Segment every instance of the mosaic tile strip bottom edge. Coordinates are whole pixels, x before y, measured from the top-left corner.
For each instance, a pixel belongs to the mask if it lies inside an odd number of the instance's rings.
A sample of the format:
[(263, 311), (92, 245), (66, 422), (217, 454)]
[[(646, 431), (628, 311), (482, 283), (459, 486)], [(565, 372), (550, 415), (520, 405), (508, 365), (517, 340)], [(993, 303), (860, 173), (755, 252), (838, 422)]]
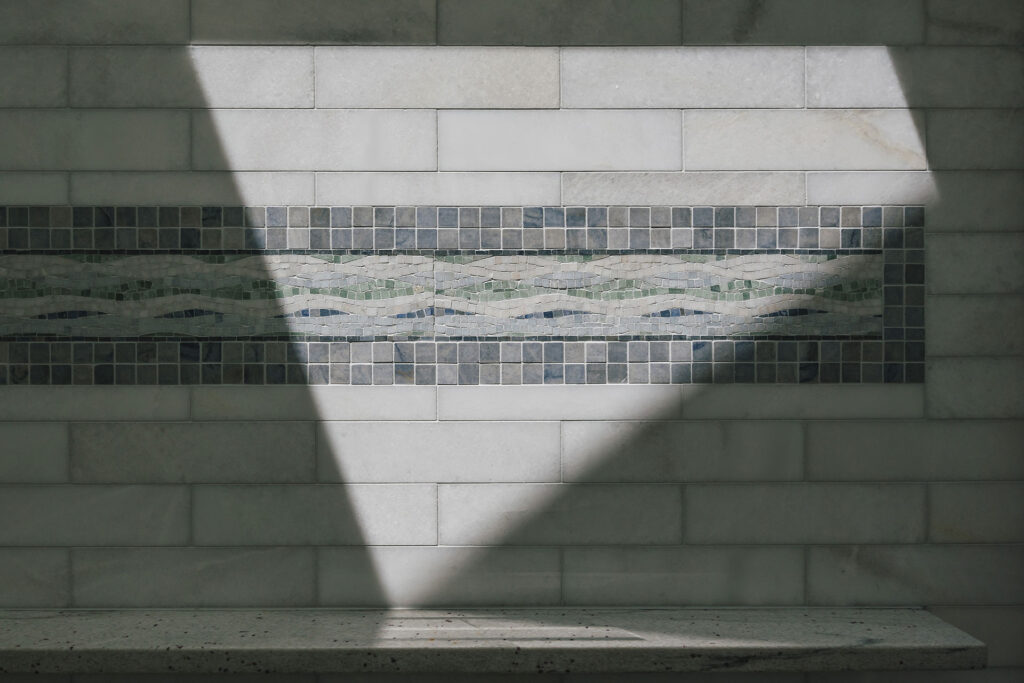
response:
[(447, 385), (773, 383), (919, 383), (924, 381), (924, 342), (868, 340), (632, 341), (525, 341), (308, 342), (188, 341), (0, 342), (0, 384), (13, 385), (286, 385)]

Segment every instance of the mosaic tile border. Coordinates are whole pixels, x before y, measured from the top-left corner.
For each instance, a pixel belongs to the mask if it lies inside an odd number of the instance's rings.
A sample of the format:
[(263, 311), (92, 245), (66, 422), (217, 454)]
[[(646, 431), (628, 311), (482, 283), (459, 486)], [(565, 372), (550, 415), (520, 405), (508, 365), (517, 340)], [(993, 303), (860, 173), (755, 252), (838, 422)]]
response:
[(924, 227), (924, 207), (884, 206), (761, 207), (743, 206), (439, 207), (435, 206), (255, 207), (9, 207), (0, 207), (0, 253), (89, 251), (131, 251), (152, 252), (302, 250), (342, 250), (387, 252), (393, 250), (533, 250), (786, 249), (878, 249), (892, 247), (898, 233), (894, 229)]
[[(415, 339), (368, 337), (331, 338), (296, 334), (271, 337), (150, 337), (70, 338), (23, 334), (0, 337), (0, 384), (423, 384), (788, 383), (792, 382), (913, 383), (924, 382), (924, 216), (923, 207), (859, 207), (87, 207), (0, 207), (0, 252), (8, 254), (243, 253), (315, 253), (326, 238), (333, 246), (319, 250), (336, 253), (398, 253), (419, 251), (398, 247), (400, 231), (429, 232), (444, 245), (424, 249), (432, 253), (544, 254), (600, 253), (807, 253), (832, 255), (883, 254), (882, 334), (857, 337), (748, 336), (731, 339), (672, 336), (433, 337), (429, 334)], [(490, 247), (511, 233), (535, 249)], [(287, 246), (278, 250), (264, 246), (283, 237)], [(763, 248), (739, 248), (762, 239)], [(337, 221), (348, 227), (319, 227)], [(354, 246), (335, 248), (349, 238)], [(228, 248), (239, 240), (249, 247)], [(182, 242), (211, 248), (183, 247)]]
[(0, 384), (110, 385), (285, 384), (339, 385), (616, 384), (783, 383), (918, 383), (924, 380), (924, 342), (847, 340), (653, 341), (484, 341), (402, 342), (176, 341), (0, 342)]

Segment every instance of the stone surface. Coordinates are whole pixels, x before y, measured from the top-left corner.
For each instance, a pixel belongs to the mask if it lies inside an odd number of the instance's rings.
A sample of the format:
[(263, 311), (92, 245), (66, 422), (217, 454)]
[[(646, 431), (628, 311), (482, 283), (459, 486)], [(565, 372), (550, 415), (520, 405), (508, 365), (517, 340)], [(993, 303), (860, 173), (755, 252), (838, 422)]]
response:
[(3, 0), (0, 4), (0, 43), (19, 44), (58, 44), (163, 43), (182, 44), (188, 42), (188, 0), (56, 0), (35, 0), (29, 3), (18, 0)]
[(128, 205), (139, 204), (155, 206), (182, 205), (306, 205), (314, 203), (314, 174), (297, 172), (78, 172), (71, 174), (71, 203), (88, 205)]
[(922, 610), (784, 609), (686, 610), (562, 610), (407, 611), (255, 610), (172, 611), (60, 611), (0, 612), (0, 660), (8, 673), (176, 672), (180, 673), (311, 672), (363, 672), (450, 673), (710, 671), (810, 671), (862, 669), (981, 668), (985, 661), (985, 645)]
[(342, 481), (351, 483), (420, 482), (557, 482), (559, 478), (559, 425), (554, 421), (529, 423), (491, 422), (440, 422), (391, 424), (366, 422), (324, 423), (317, 435), (317, 468), (319, 481)]
[(633, 108), (656, 107), (700, 108), (743, 107), (802, 107), (804, 102), (803, 49), (790, 47), (687, 48), (566, 48), (561, 51), (561, 107), (614, 107)]
[(556, 172), (445, 172), (439, 173), (407, 172), (359, 172), (345, 173), (323, 172), (316, 174), (316, 202), (323, 205), (385, 205), (389, 204), (466, 206), (479, 205), (524, 205), (551, 206), (560, 204), (560, 174)]
[(183, 548), (80, 548), (72, 551), (71, 566), (74, 604), (83, 607), (183, 607), (196, 608), (242, 606), (294, 606), (314, 604), (315, 569), (314, 550), (310, 548)]
[(142, 47), (82, 48), (72, 49), (70, 55), (70, 105), (74, 107), (175, 107), (190, 108), (223, 107), (236, 108), (313, 107), (313, 49), (307, 47), (221, 46), (183, 47), (146, 46)]
[(438, 0), (438, 43), (452, 45), (678, 45), (680, 41), (680, 3), (676, 0)]
[(277, 0), (195, 0), (191, 5), (191, 40), (195, 43), (252, 44), (302, 44), (317, 43), (362, 45), (385, 44), (431, 44), (435, 42), (436, 18), (434, 0), (290, 0), (284, 3)]
[(769, 2), (752, 2), (748, 0), (686, 0), (683, 4), (683, 35), (685, 44), (757, 44), (814, 45), (899, 44), (920, 42), (924, 34), (924, 6), (916, 0), (860, 0), (853, 4), (844, 0), (776, 0)]
[(972, 44), (1012, 45), (1019, 46), (1024, 39), (1024, 6), (1017, 0), (974, 0), (968, 3), (957, 0), (928, 0), (927, 38), (929, 43), (957, 45)]
[(436, 391), (434, 387), (390, 387), (196, 387), (192, 393), (191, 418), (197, 420), (433, 420), (436, 415)]
[(1024, 378), (1024, 357), (1005, 357), (973, 358), (935, 358), (928, 363), (927, 404), (928, 416), (932, 418), (1024, 418), (1024, 394), (1020, 391)]
[(437, 494), (435, 485), (419, 484), (355, 484), (347, 485), (209, 485), (194, 488), (192, 507), (193, 540), (196, 545), (221, 546), (241, 545), (252, 546), (285, 545), (434, 545), (437, 541)]
[(674, 544), (681, 542), (682, 499), (680, 487), (673, 485), (645, 484), (443, 484), (438, 487), (438, 542), (443, 545), (584, 545), (597, 544), (657, 545)]
[(132, 486), (98, 485), (94, 486), (39, 485), (35, 486), (6, 486), (0, 489), (0, 517), (7, 521), (0, 529), (0, 545), (23, 546), (157, 545), (180, 545), (189, 541), (189, 490), (179, 486)]
[(66, 481), (68, 476), (68, 425), (63, 423), (0, 423), (0, 482), (7, 483), (21, 482), (30, 483), (53, 483)]
[(905, 543), (924, 542), (926, 535), (925, 486), (906, 484), (839, 484), (793, 483), (747, 484), (690, 484), (685, 489), (685, 541), (692, 543), (754, 544), (793, 543)]
[(0, 165), (6, 170), (183, 170), (188, 168), (189, 146), (189, 125), (187, 111), (136, 110), (132, 111), (51, 109), (47, 110), (0, 110)]
[(606, 604), (628, 606), (646, 605), (660, 607), (671, 605), (682, 606), (715, 605), (719, 606), (798, 605), (803, 602), (803, 550), (797, 547), (713, 546), (690, 546), (671, 548), (568, 548), (564, 550), (563, 581), (566, 603), (572, 605)]
[(667, 110), (635, 111), (558, 110), (554, 111), (438, 111), (438, 168), (444, 171), (460, 171), (669, 170), (681, 170), (681, 124), (679, 112)]
[(429, 110), (301, 110), (233, 109), (194, 111), (192, 117), (192, 163), (196, 170), (269, 171), (296, 170), (436, 170), (436, 112)]
[(561, 424), (562, 476), (565, 481), (594, 482), (745, 481), (795, 480), (802, 476), (803, 436), (800, 423), (787, 421), (771, 422), (653, 422), (612, 421), (600, 422), (568, 421)]
[(61, 107), (67, 104), (67, 52), (64, 48), (50, 47), (18, 47), (0, 47), (0, 101), (3, 107)]
[(324, 606), (393, 606), (413, 607), (436, 606), (445, 607), (513, 604), (519, 606), (559, 605), (561, 596), (561, 550), (554, 548), (525, 548), (406, 546), (377, 546), (366, 548), (321, 548), (318, 552), (318, 604)]
[(983, 296), (969, 295), (938, 295), (926, 297), (926, 309), (928, 352), (930, 356), (1024, 355), (1024, 296), (1016, 295)]
[(69, 202), (68, 174), (64, 172), (0, 172), (0, 202), (7, 204), (19, 204), (38, 205), (65, 204)]
[(562, 204), (567, 205), (645, 205), (792, 205), (804, 203), (805, 191), (804, 173), (790, 172), (687, 172), (683, 173), (659, 172), (567, 172), (562, 174)]
[(777, 111), (719, 110), (713, 111), (689, 111), (684, 114), (685, 136), (684, 167), (688, 170), (762, 170), (924, 169), (927, 165), (923, 142), (924, 117), (899, 110), (793, 110)]
[(900, 605), (986, 605), (1024, 604), (1024, 586), (1019, 579), (1024, 573), (1024, 548), (1019, 544), (940, 544), (816, 546), (807, 549), (807, 603), (815, 605), (895, 606)]
[(929, 168), (937, 169), (1024, 169), (1024, 122), (1021, 109), (990, 110), (968, 109), (930, 110), (927, 115)]
[(1024, 53), (1011, 48), (989, 47), (962, 47), (952, 48), (918, 47), (812, 47), (807, 49), (807, 107), (1020, 107), (1024, 102)]
[(1020, 444), (1024, 442), (1024, 424), (1005, 421), (881, 421), (834, 420), (809, 422), (806, 427), (807, 479), (827, 481), (887, 481), (1024, 480), (1024, 458), (1020, 458)]
[(142, 483), (231, 482), (235, 483), (310, 482), (315, 478), (314, 451), (314, 429), (311, 423), (292, 422), (244, 423), (78, 423), (71, 426), (71, 476), (74, 481), (84, 483)]
[(316, 50), (316, 99), (318, 107), (383, 108), (422, 107), (452, 108), (546, 108), (559, 106), (559, 56), (556, 48), (402, 47), (323, 47)]
[(151, 388), (147, 387), (41, 387), (6, 387), (0, 394), (0, 413), (5, 421), (25, 420), (29, 421), (48, 420), (98, 420), (109, 421), (132, 420), (183, 420), (189, 417), (189, 392), (188, 388), (172, 387)]

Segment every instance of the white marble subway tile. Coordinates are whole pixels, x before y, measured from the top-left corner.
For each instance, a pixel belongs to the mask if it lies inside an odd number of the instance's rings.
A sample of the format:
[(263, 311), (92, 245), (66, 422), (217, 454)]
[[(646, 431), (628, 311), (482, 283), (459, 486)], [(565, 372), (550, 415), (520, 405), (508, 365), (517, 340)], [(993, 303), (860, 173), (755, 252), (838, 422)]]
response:
[(1024, 479), (1024, 458), (1020, 458), (1020, 444), (1024, 442), (1024, 424), (1014, 422), (969, 420), (899, 421), (874, 420), (870, 421), (831, 420), (807, 422), (806, 427), (807, 477), (812, 480), (835, 481), (892, 481)]
[(314, 174), (309, 172), (187, 172), (75, 172), (70, 175), (70, 195), (72, 204), (85, 205), (132, 205), (155, 206), (310, 205), (314, 204)]
[(702, 108), (743, 107), (762, 108), (803, 106), (803, 49), (796, 47), (604, 47), (600, 48), (563, 48), (561, 54), (562, 108)]
[(954, 483), (935, 483), (929, 485), (929, 540), (939, 543), (1024, 543), (1024, 482), (959, 482)]
[(0, 1), (0, 43), (17, 44), (113, 44), (127, 43), (138, 44), (159, 43), (184, 44), (189, 40), (188, 27), (189, 0), (107, 0), (87, 2), (80, 0), (34, 0), (30, 4), (16, 0)]
[(68, 387), (20, 386), (6, 388), (0, 394), (0, 415), (4, 421), (82, 421), (99, 420), (103, 421), (140, 420), (181, 420), (189, 418), (189, 389), (181, 387)]
[(803, 551), (794, 547), (775, 548), (750, 546), (710, 547), (653, 548), (567, 548), (564, 552), (564, 577), (565, 603), (571, 605), (613, 604), (625, 606), (784, 605), (801, 605), (803, 598)]
[(216, 109), (212, 110), (194, 110), (192, 114), (192, 163), (195, 170), (309, 170), (420, 171), (436, 169), (436, 112), (432, 110), (343, 109), (321, 110)]
[(807, 107), (1019, 107), (1024, 105), (1024, 55), (1010, 47), (902, 47), (850, 47), (807, 47)]
[(912, 543), (925, 541), (926, 531), (925, 486), (905, 484), (754, 484), (690, 484), (685, 489), (686, 523), (685, 538), (688, 543), (751, 543), (755, 544), (790, 543)]
[(682, 509), (681, 488), (675, 485), (639, 484), (443, 484), (438, 487), (439, 543), (446, 545), (499, 545), (678, 544), (681, 539)]
[(316, 48), (316, 107), (385, 108), (554, 108), (559, 106), (559, 49), (550, 47), (497, 47), (326, 46)]
[(435, 485), (410, 484), (300, 485), (203, 485), (194, 487), (192, 512), (194, 544), (206, 546), (213, 545), (265, 546), (270, 545), (434, 545), (437, 541), (437, 494)]
[(0, 492), (0, 517), (9, 521), (0, 528), (0, 544), (29, 546), (154, 545), (177, 545), (186, 543), (189, 538), (189, 491), (183, 486), (107, 486), (38, 485), (34, 486), (4, 486)]
[(0, 608), (41, 608), (66, 607), (71, 604), (69, 565), (69, 550), (64, 548), (0, 548), (0, 575), (3, 579), (0, 583)]
[(128, 483), (154, 483), (223, 482), (232, 483), (311, 482), (315, 479), (314, 428), (312, 422), (226, 422), (218, 423), (78, 423), (71, 425), (71, 477), (76, 482)]
[(702, 421), (698, 422), (568, 421), (562, 423), (562, 477), (568, 482), (633, 482), (752, 481), (795, 480), (802, 476), (803, 439), (802, 427), (798, 422), (780, 421)]
[(0, 169), (25, 171), (44, 170), (184, 170), (189, 166), (189, 114), (179, 110), (116, 110), (12, 109), (0, 111)]
[(443, 171), (462, 171), (681, 170), (681, 116), (678, 110), (586, 110), (576, 111), (452, 110), (438, 112), (438, 166)]
[(878, 606), (923, 605), (995, 605), (1018, 604), (1024, 601), (1024, 584), (1018, 578), (1024, 574), (1024, 545), (957, 544), (937, 545), (884, 545), (813, 547), (808, 550), (807, 600), (810, 605), (849, 605)]
[(527, 606), (560, 604), (561, 574), (560, 549), (550, 548), (446, 547), (377, 546), (369, 548), (321, 548), (318, 552), (318, 604), (322, 606), (384, 606), (395, 607), (520, 605)]
[(529, 423), (497, 422), (327, 422), (320, 425), (317, 440), (317, 471), (319, 481), (358, 483), (369, 482), (559, 482), (559, 431), (557, 421)]
[(42, 483), (64, 482), (68, 479), (68, 459), (69, 425), (62, 422), (38, 423), (0, 423), (0, 482), (7, 483), (23, 482)]
[(566, 172), (562, 174), (562, 204), (567, 205), (769, 205), (803, 205), (805, 195), (804, 174), (796, 172)]
[(8, 46), (0, 48), (0, 106), (5, 108), (18, 107), (62, 107), (67, 105), (68, 97), (68, 85), (67, 52), (65, 48), (55, 47)]
[(1024, 380), (1024, 360), (1020, 357), (993, 357), (989, 358), (933, 358), (927, 365), (926, 374), (929, 380), (926, 384), (928, 417), (944, 419), (955, 418), (984, 418), (1017, 419), (1024, 418), (1024, 393), (1020, 392)]
[(278, 46), (133, 46), (129, 47), (94, 47), (72, 48), (70, 54), (70, 107), (291, 108), (313, 107), (313, 48)]
[(561, 175), (556, 172), (322, 172), (316, 174), (316, 203), (323, 205), (446, 205), (450, 206), (499, 205), (551, 206), (561, 204)]
[(685, 141), (684, 164), (687, 170), (844, 170), (925, 169), (927, 165), (924, 147), (924, 116), (903, 110), (845, 110), (714, 110), (685, 112)]
[(314, 604), (314, 550), (310, 548), (79, 548), (72, 551), (72, 586), (75, 606), (80, 607), (140, 608), (167, 607), (285, 607), (308, 606)]

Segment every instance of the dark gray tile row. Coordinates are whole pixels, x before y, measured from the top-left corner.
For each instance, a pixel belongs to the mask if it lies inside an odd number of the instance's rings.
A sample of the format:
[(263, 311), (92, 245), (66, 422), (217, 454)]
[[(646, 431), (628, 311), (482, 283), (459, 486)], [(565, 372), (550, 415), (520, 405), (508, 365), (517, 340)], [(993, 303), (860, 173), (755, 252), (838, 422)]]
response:
[(77, 341), (0, 342), (0, 384), (113, 385), (279, 384), (320, 385), (634, 384), (749, 383), (921, 383), (924, 378), (924, 342), (896, 340), (602, 341), (465, 341), (352, 342), (340, 341)]
[(435, 249), (456, 250), (584, 249), (591, 250), (702, 249), (859, 249), (922, 248), (924, 207), (885, 206), (725, 207), (614, 206), (578, 207), (439, 207), (435, 206), (271, 207), (42, 207), (0, 207), (0, 250), (20, 251), (75, 250), (177, 250), (330, 249), (353, 250)]

